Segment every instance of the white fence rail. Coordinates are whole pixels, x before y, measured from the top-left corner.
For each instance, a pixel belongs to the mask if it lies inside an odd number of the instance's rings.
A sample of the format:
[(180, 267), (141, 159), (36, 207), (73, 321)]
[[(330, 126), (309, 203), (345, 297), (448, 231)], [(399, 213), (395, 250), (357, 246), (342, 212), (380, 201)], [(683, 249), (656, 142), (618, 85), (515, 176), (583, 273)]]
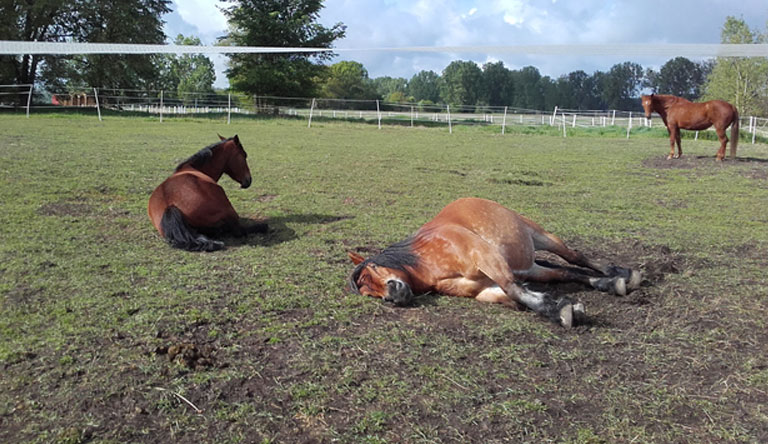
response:
[[(28, 118), (34, 112), (49, 112), (78, 110), (93, 111), (101, 121), (104, 112), (145, 114), (158, 116), (161, 123), (166, 116), (226, 116), (229, 124), (232, 115), (245, 115), (264, 114), (306, 119), (310, 128), (314, 119), (338, 119), (374, 122), (381, 128), (382, 123), (411, 126), (422, 125), (444, 125), (451, 133), (455, 125), (473, 125), (496, 126), (502, 135), (509, 126), (549, 126), (561, 129), (564, 138), (570, 130), (577, 128), (606, 127), (626, 128), (626, 138), (630, 137), (632, 129), (662, 124), (658, 115), (648, 122), (642, 114), (616, 110), (573, 110), (556, 108), (552, 111), (532, 110), (506, 106), (502, 107), (456, 105), (452, 106), (420, 103), (388, 103), (375, 100), (354, 100), (263, 96), (249, 97), (228, 93), (189, 93), (181, 95), (165, 91), (135, 90), (83, 87), (73, 91), (36, 91), (32, 85), (0, 85), (0, 113), (11, 111), (24, 112)], [(768, 118), (741, 116), (740, 128), (751, 135), (753, 144), (757, 135), (768, 138)]]

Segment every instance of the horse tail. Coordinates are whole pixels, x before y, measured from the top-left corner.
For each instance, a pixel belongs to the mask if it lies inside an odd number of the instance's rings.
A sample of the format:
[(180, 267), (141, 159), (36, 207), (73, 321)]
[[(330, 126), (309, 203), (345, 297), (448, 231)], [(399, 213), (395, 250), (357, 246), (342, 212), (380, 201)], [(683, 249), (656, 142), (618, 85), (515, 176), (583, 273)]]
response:
[(731, 126), (731, 140), (730, 155), (731, 159), (735, 159), (736, 155), (739, 137), (739, 115), (738, 111), (734, 106), (734, 119)]
[(192, 251), (216, 251), (224, 248), (224, 243), (219, 241), (214, 241), (203, 235), (196, 233), (185, 221), (182, 212), (175, 206), (171, 205), (166, 208), (163, 214), (160, 224), (166, 240), (172, 247)]

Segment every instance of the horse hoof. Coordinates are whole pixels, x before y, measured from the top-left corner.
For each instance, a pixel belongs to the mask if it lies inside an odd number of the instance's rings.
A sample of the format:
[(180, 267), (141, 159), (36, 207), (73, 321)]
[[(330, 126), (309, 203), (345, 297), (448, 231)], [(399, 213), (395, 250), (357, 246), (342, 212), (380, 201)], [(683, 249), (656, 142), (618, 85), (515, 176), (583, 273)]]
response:
[(561, 307), (559, 313), (559, 318), (560, 324), (564, 327), (569, 329), (573, 326), (574, 314), (574, 305), (568, 303)]
[(628, 282), (627, 283), (627, 289), (631, 291), (636, 289), (639, 288), (642, 281), (642, 273), (638, 271), (634, 270), (631, 270), (631, 275)]
[(573, 321), (575, 325), (583, 324), (586, 320), (586, 315), (585, 308), (583, 304), (579, 302), (573, 305)]
[(627, 292), (627, 286), (626, 281), (625, 279), (620, 277), (615, 280), (613, 290), (614, 294), (618, 296), (626, 296)]

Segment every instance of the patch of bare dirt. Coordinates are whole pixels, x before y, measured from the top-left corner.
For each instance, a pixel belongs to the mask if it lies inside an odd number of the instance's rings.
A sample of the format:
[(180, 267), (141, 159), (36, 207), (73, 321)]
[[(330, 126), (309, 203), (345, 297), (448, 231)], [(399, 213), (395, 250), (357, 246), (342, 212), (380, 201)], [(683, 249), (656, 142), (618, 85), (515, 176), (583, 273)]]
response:
[(45, 204), (39, 207), (37, 211), (39, 215), (48, 216), (69, 216), (80, 217), (89, 215), (93, 213), (93, 207), (88, 204), (65, 201), (56, 202)]

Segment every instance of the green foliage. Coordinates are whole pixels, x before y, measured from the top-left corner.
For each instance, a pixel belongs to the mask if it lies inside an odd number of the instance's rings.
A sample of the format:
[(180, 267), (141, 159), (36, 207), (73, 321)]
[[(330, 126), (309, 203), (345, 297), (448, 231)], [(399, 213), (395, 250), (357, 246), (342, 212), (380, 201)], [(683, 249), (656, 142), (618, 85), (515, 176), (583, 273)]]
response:
[(601, 84), (602, 94), (601, 96), (608, 109), (616, 109), (631, 110), (639, 107), (636, 98), (643, 79), (643, 69), (639, 64), (631, 62), (625, 62), (613, 66), (606, 74)]
[[(149, 43), (162, 44), (165, 39), (161, 17), (170, 11), (170, 0), (130, 0), (118, 2), (96, 2), (85, 0), (72, 0), (61, 3), (71, 6), (73, 12), (64, 14), (65, 28), (72, 32), (68, 37), (84, 42)], [(149, 89), (155, 87), (159, 74), (159, 62), (163, 56), (155, 55), (91, 54), (71, 56), (49, 56), (45, 58), (45, 64), (40, 76), (44, 83), (56, 88), (85, 85), (99, 87)], [(51, 15), (49, 19), (56, 20), (59, 15)]]
[(408, 81), (404, 78), (395, 78), (387, 76), (374, 78), (373, 83), (378, 95), (385, 98), (391, 96), (396, 93), (400, 93), (399, 97), (407, 97)]
[[(184, 99), (185, 103), (189, 103), (195, 99), (188, 93), (213, 93), (213, 84), (215, 80), (215, 71), (213, 62), (205, 55), (198, 55), (186, 54), (181, 56), (175, 55), (164, 55), (165, 65), (165, 71), (162, 76), (162, 88), (176, 91), (178, 97)], [(179, 34), (173, 42), (177, 45), (201, 45), (200, 39), (196, 37), (186, 37)]]
[(353, 99), (374, 100), (379, 97), (374, 84), (368, 76), (368, 73), (361, 63), (350, 61), (342, 61), (332, 65), (328, 69), (321, 87), (321, 94), (323, 98), (344, 99)]
[[(748, 58), (740, 57), (719, 57), (716, 61), (711, 73), (708, 77), (703, 100), (725, 100), (733, 104), (739, 111), (743, 115), (768, 113), (768, 84), (764, 81), (768, 76), (768, 59), (757, 57)], [(766, 36), (755, 30), (751, 30), (744, 20), (729, 16), (724, 23), (721, 33), (721, 42), (747, 44), (764, 43)]]
[(454, 105), (477, 105), (480, 98), (480, 90), (482, 83), (482, 71), (478, 65), (471, 61), (453, 61), (443, 70), (442, 77), (442, 81), (440, 85), (440, 96), (443, 102)]
[(695, 100), (701, 96), (705, 81), (712, 69), (712, 64), (708, 62), (693, 62), (684, 57), (677, 57), (666, 62), (660, 69), (658, 73), (651, 69), (648, 69), (645, 74), (644, 85), (651, 88), (654, 93), (675, 95), (681, 97), (691, 100)]
[(482, 101), (486, 104), (492, 106), (506, 106), (512, 103), (515, 90), (511, 71), (504, 66), (503, 62), (499, 61), (494, 63), (486, 63), (483, 67), (482, 77), (483, 83)]
[(431, 103), (436, 103), (440, 101), (440, 76), (433, 71), (426, 71), (422, 70), (413, 76), (408, 83), (408, 93), (416, 102), (427, 101)]
[[(233, 4), (224, 10), (229, 21), (230, 33), (220, 41), (223, 45), (290, 47), (311, 47), (330, 48), (334, 41), (345, 36), (345, 25), (338, 23), (329, 28), (317, 23), (322, 5), (322, 0), (227, 0)], [(322, 76), (323, 66), (312, 61), (322, 62), (329, 60), (332, 55), (330, 51), (311, 54), (231, 54), (227, 74), (234, 89), (251, 94), (296, 97), (313, 97), (316, 91), (315, 79)]]

